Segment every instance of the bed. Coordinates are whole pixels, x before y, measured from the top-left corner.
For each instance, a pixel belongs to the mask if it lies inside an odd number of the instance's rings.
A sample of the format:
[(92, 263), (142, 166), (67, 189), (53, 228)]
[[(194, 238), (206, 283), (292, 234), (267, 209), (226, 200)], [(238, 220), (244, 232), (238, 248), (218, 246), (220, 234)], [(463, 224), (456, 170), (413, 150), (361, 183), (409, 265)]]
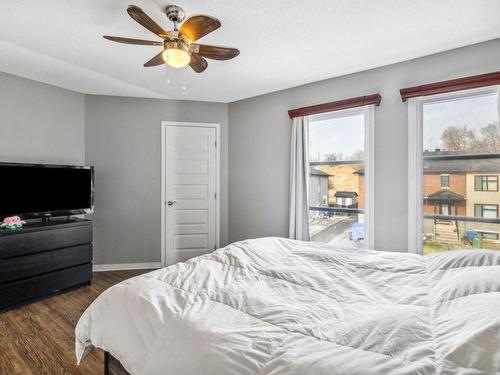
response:
[(340, 248), (325, 244), (274, 238), (263, 238), (238, 242), (203, 256), (127, 280), (108, 289), (97, 298), (82, 315), (76, 327), (76, 354), (78, 363), (93, 346), (104, 350), (108, 361), (125, 373), (134, 375), (183, 374), (259, 374), (263, 375), (346, 374), (500, 374), (500, 252), (484, 250), (461, 250), (425, 257), (413, 254)]

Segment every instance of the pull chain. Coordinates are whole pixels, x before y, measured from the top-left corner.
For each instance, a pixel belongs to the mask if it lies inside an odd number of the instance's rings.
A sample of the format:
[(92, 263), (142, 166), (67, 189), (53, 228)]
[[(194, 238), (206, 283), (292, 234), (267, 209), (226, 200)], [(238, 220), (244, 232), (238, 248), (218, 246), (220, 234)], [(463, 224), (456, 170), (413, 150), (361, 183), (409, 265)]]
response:
[(183, 79), (182, 90), (185, 91), (187, 90), (187, 84), (186, 86), (187, 77), (187, 68), (183, 68)]
[(166, 84), (169, 85), (171, 81), (170, 76), (170, 70), (168, 62), (168, 55), (167, 57), (167, 61), (165, 65), (166, 65)]

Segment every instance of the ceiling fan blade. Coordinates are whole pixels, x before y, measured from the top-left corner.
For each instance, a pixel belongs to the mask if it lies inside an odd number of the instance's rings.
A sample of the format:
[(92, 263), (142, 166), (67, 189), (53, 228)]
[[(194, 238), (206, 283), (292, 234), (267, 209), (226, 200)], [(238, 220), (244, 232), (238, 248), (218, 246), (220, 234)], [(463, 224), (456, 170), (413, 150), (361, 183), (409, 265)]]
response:
[(190, 49), (192, 52), (202, 56), (206, 58), (217, 60), (228, 60), (233, 58), (239, 55), (240, 51), (238, 49), (234, 48), (215, 46), (210, 45), (196, 44), (194, 43), (190, 45)]
[(165, 63), (165, 62), (162, 55), (163, 53), (163, 51), (162, 51), (144, 64), (144, 67), (149, 67), (161, 65)]
[(203, 57), (193, 53), (191, 55), (190, 53), (191, 59), (189, 64), (193, 70), (197, 73), (201, 73), (202, 72), (208, 67), (208, 63)]
[(137, 22), (150, 31), (164, 39), (167, 38), (168, 34), (167, 32), (146, 14), (145, 15), (144, 11), (140, 8), (131, 4), (127, 9), (128, 14)]
[(210, 16), (202, 15), (198, 15), (189, 17), (181, 26), (179, 30), (179, 34), (183, 35), (189, 39), (193, 42), (199, 39), (213, 31), (219, 28), (221, 24), (219, 20)]
[(151, 41), (138, 39), (126, 38), (122, 37), (108, 36), (106, 35), (102, 37), (108, 40), (120, 43), (138, 45), (146, 45), (159, 46), (163, 46), (163, 42), (157, 41)]

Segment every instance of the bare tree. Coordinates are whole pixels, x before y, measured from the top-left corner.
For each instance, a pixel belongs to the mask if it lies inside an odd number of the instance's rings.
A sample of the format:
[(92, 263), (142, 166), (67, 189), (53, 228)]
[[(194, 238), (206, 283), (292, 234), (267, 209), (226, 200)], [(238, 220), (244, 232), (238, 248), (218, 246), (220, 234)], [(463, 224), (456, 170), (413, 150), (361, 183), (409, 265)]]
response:
[(499, 124), (497, 121), (496, 123), (492, 123), (480, 129), (481, 137), (481, 152), (491, 152), (495, 153), (500, 151), (500, 133)]
[(444, 130), (441, 136), (441, 141), (442, 141), (444, 150), (448, 151), (459, 152), (466, 152), (470, 151), (477, 146), (477, 138), (474, 129), (470, 129), (466, 126), (451, 126)]
[(498, 122), (495, 122), (479, 129), (479, 136), (475, 129), (471, 129), (466, 126), (452, 126), (445, 129), (441, 135), (441, 139), (444, 150), (448, 151), (459, 152), (500, 152), (500, 130)]
[(358, 150), (351, 154), (350, 160), (363, 160), (364, 158), (364, 151), (362, 150)]
[(344, 157), (343, 153), (331, 153), (325, 155), (325, 160), (328, 161), (340, 161), (345, 160)]
[(334, 153), (329, 153), (331, 154), (326, 154), (325, 156), (325, 160), (328, 161), (337, 161), (338, 159), (337, 160), (337, 155)]

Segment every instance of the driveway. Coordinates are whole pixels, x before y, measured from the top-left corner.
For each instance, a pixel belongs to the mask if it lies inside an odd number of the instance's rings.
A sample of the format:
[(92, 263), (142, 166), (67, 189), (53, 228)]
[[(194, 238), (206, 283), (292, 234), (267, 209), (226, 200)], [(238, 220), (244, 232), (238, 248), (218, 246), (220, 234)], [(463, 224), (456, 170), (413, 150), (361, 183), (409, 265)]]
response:
[(334, 223), (311, 237), (311, 240), (316, 241), (330, 243), (330, 244), (345, 245), (349, 244), (351, 246), (363, 247), (362, 243), (358, 242), (355, 243), (350, 241), (347, 231), (351, 228), (352, 224), (357, 222), (356, 218), (350, 217), (345, 217)]

